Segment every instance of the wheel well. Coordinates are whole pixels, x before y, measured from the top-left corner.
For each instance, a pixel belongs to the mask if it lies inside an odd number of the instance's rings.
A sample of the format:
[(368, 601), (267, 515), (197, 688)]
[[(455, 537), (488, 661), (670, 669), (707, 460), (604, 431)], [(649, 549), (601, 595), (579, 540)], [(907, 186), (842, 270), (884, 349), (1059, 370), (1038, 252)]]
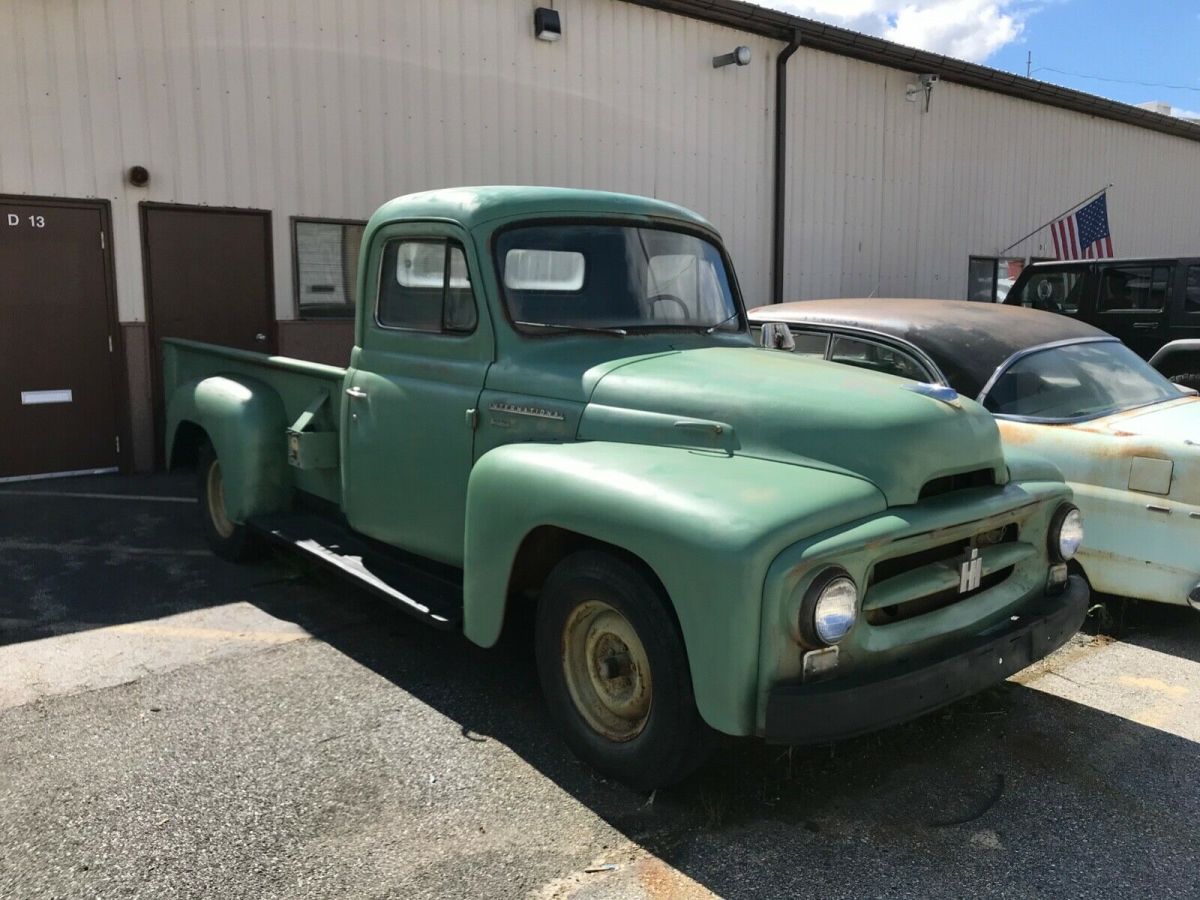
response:
[(641, 571), (660, 593), (674, 617), (674, 607), (661, 580), (651, 566), (640, 557), (625, 548), (573, 531), (555, 526), (538, 526), (527, 534), (517, 552), (510, 574), (508, 587), (509, 611), (512, 607), (512, 601), (531, 600), (535, 598), (553, 568), (566, 557), (582, 549), (603, 550), (621, 558)]
[(179, 423), (175, 433), (168, 469), (173, 470), (181, 468), (193, 468), (197, 465), (199, 450), (208, 440), (207, 433), (198, 424), (188, 421), (184, 421)]

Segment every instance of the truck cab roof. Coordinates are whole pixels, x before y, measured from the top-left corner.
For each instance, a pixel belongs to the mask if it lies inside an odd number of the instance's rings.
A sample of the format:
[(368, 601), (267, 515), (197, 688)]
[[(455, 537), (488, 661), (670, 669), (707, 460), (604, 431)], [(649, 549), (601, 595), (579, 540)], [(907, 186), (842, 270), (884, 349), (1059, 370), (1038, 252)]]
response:
[(660, 200), (626, 194), (592, 190), (531, 186), (476, 186), (434, 190), (400, 196), (382, 205), (371, 218), (368, 230), (397, 220), (434, 219), (456, 222), (468, 230), (501, 219), (527, 218), (550, 215), (589, 217), (593, 216), (667, 219), (688, 224), (709, 231), (715, 230), (707, 220), (682, 206)]

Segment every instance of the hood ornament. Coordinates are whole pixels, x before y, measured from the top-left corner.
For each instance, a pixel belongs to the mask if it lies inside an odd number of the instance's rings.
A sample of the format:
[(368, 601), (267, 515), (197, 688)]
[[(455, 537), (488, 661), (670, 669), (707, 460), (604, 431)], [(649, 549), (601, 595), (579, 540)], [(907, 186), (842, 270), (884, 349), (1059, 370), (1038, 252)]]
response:
[(957, 391), (947, 386), (931, 383), (917, 383), (904, 386), (906, 389), (957, 408), (961, 408), (960, 396)]

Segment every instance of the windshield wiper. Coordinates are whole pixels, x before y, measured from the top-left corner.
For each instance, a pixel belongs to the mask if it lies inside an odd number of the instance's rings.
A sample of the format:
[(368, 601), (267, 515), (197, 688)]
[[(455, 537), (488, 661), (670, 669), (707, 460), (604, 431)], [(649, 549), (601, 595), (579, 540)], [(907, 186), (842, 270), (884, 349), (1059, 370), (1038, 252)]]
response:
[(527, 321), (518, 321), (514, 324), (521, 326), (545, 328), (575, 332), (596, 333), (625, 336), (629, 333), (626, 329), (615, 327), (575, 325)]
[(710, 335), (723, 326), (738, 317), (741, 311), (735, 311), (734, 313), (722, 320), (702, 330), (705, 335)]

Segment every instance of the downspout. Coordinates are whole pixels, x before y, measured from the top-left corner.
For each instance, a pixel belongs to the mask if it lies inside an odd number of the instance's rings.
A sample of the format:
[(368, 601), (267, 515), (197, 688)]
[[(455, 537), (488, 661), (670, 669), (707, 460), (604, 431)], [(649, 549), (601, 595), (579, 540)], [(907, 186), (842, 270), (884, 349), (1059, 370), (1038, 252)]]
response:
[(787, 62), (801, 44), (800, 30), (795, 29), (790, 41), (777, 57), (776, 69), (774, 180), (772, 254), (771, 303), (783, 302), (785, 250), (787, 147)]

